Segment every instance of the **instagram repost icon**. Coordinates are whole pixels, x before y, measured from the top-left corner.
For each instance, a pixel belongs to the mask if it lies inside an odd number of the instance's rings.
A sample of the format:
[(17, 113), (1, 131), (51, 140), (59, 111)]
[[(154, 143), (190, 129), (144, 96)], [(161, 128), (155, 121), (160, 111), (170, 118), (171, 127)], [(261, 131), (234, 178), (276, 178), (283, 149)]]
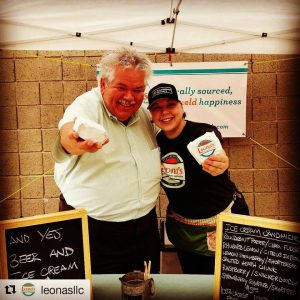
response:
[(35, 292), (35, 286), (33, 284), (29, 283), (25, 283), (22, 287), (22, 293), (26, 296), (32, 296)]

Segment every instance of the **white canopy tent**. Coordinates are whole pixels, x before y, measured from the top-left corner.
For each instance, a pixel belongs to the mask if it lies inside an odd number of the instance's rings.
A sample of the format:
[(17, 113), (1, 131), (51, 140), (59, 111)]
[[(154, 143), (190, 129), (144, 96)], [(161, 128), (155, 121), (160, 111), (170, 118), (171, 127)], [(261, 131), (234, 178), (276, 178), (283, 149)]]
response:
[(124, 45), (132, 45), (140, 51), (160, 53), (166, 52), (166, 48), (173, 46), (176, 52), (207, 53), (300, 54), (300, 0), (175, 0), (87, 0), (83, 1), (67, 0), (1, 0), (0, 25), (1, 23), (0, 48), (14, 50), (101, 50), (112, 49)]

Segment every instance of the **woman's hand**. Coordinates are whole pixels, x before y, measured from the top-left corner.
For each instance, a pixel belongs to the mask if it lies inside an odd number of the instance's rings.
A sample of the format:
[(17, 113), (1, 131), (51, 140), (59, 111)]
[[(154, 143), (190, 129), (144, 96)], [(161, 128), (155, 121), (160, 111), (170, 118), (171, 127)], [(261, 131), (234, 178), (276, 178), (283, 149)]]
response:
[(213, 155), (207, 158), (202, 165), (202, 169), (213, 176), (217, 176), (221, 174), (227, 170), (229, 166), (229, 159), (226, 154), (224, 150), (222, 148), (222, 150), (219, 154)]

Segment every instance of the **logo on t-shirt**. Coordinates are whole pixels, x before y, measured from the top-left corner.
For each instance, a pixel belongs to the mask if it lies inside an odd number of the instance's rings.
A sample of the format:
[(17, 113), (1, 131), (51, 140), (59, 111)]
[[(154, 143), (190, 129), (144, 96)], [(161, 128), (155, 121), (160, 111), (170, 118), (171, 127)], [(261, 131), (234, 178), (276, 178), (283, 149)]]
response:
[(161, 163), (162, 181), (161, 180), (162, 185), (168, 188), (179, 188), (185, 185), (185, 172), (183, 160), (178, 154), (174, 152), (170, 152), (162, 157), (161, 159)]
[(198, 144), (197, 148), (200, 155), (201, 156), (205, 157), (209, 157), (209, 156), (213, 155), (216, 149), (216, 146), (214, 142), (210, 140), (203, 140)]

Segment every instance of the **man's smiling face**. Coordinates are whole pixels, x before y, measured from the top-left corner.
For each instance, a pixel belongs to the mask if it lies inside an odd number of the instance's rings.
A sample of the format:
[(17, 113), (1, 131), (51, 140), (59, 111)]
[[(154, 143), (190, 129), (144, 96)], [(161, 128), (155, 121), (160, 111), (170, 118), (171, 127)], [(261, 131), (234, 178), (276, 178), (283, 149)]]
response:
[(145, 84), (145, 71), (139, 70), (132, 68), (122, 68), (117, 65), (115, 72), (115, 76), (114, 80), (108, 83), (103, 79), (100, 80), (101, 91), (104, 101), (109, 112), (122, 122), (128, 121), (131, 116), (139, 109), (142, 103), (144, 98)]

